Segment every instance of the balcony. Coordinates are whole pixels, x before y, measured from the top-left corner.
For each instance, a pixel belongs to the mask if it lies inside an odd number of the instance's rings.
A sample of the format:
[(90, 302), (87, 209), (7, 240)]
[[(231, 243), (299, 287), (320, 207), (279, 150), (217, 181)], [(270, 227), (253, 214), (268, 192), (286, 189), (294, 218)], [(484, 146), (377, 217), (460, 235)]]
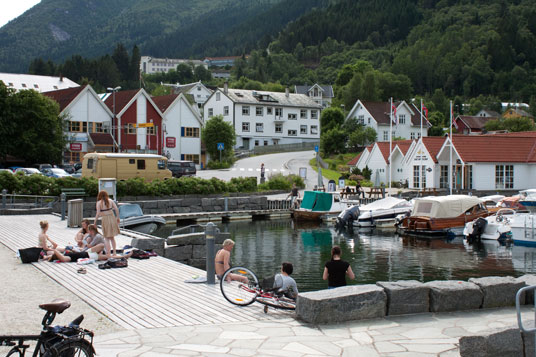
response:
[(278, 115), (274, 116), (274, 121), (277, 122), (281, 122), (285, 121), (285, 119), (282, 115), (280, 116), (276, 116)]

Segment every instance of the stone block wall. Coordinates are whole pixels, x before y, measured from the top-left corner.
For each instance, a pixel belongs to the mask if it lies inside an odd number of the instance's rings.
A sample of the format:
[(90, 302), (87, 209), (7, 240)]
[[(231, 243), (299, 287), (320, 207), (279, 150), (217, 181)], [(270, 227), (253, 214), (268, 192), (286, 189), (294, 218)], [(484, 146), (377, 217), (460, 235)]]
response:
[[(206, 269), (206, 239), (204, 233), (189, 233), (191, 234), (186, 234), (168, 237), (165, 244), (163, 256), (170, 259), (192, 266), (202, 269)], [(222, 244), (225, 239), (230, 238), (230, 233), (221, 233), (221, 232), (216, 235), (215, 242), (215, 253), (221, 248)]]

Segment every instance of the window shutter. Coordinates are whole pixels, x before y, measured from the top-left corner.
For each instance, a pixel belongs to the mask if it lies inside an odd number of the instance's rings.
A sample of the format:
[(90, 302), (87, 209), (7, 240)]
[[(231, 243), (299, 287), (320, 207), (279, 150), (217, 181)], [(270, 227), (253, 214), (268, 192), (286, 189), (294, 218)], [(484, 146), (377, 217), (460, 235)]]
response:
[(184, 137), (185, 135), (185, 127), (181, 127), (181, 137)]
[(181, 160), (185, 160), (185, 155), (183, 154), (181, 154)]

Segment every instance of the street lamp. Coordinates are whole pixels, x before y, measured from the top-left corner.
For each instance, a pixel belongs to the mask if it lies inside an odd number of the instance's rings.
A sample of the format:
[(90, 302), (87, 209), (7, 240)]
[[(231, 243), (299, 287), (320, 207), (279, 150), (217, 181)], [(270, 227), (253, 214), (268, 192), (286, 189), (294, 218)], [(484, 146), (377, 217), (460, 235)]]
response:
[(340, 105), (343, 111), (343, 115), (345, 118), (346, 113), (345, 115), (345, 104), (342, 104)]
[[(121, 89), (121, 88), (122, 87), (118, 86), (114, 88), (108, 87), (107, 90), (108, 92), (112, 92), (113, 100), (113, 109), (112, 128), (112, 136), (115, 142), (115, 99), (115, 93)], [(115, 152), (115, 144), (113, 147), (113, 152)]]

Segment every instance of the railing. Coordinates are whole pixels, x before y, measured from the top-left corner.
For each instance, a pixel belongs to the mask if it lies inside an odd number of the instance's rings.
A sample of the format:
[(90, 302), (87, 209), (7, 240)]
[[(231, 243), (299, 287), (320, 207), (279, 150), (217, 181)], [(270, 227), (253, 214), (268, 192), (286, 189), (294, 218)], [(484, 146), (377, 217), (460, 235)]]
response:
[(264, 154), (268, 153), (287, 152), (298, 151), (313, 150), (316, 145), (319, 145), (318, 141), (313, 142), (309, 142), (289, 144), (268, 145), (266, 146), (255, 146), (253, 149), (254, 154)]
[[(292, 206), (292, 200), (288, 199), (280, 199), (270, 200), (269, 198), (268, 203), (268, 209), (271, 210), (290, 210)], [(300, 202), (298, 199), (298, 207)]]
[(54, 203), (58, 201), (58, 196), (48, 196), (30, 195), (8, 194), (5, 188), (2, 192), (2, 198), (1, 209), (14, 209), (35, 208), (52, 207)]
[(206, 225), (196, 224), (192, 225), (178, 228), (172, 231), (173, 232), (169, 235), (172, 236), (180, 234), (196, 233), (205, 232)]
[[(520, 304), (520, 300), (523, 295), (526, 297), (528, 291), (532, 290), (533, 294), (536, 289), (536, 285), (534, 286), (530, 286), (519, 289), (516, 295), (516, 309), (518, 325), (521, 331), (528, 334), (534, 334), (535, 341), (534, 342), (534, 347), (535, 351), (534, 354), (536, 357), (536, 328), (525, 328), (522, 321), (521, 315)], [(534, 306), (536, 309), (536, 298), (532, 298), (534, 299)], [(536, 324), (536, 314), (534, 323)]]

